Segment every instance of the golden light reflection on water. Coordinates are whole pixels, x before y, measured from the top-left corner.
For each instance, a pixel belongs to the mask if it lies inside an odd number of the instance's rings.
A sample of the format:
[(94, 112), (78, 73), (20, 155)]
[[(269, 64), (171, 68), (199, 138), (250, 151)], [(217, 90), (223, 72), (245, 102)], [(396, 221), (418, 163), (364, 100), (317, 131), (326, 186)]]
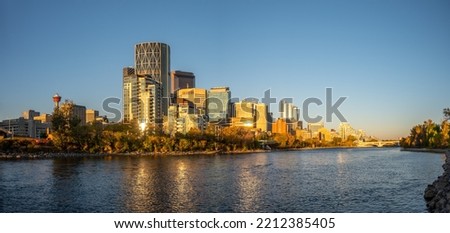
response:
[(129, 192), (127, 195), (126, 200), (127, 209), (128, 209), (132, 212), (148, 212), (148, 207), (149, 199), (152, 195), (152, 191), (155, 186), (154, 180), (154, 173), (149, 170), (147, 164), (141, 161), (141, 162), (130, 160), (128, 160), (128, 169), (124, 169), (124, 181), (123, 181), (128, 188)]
[(336, 168), (337, 168), (335, 176), (335, 185), (337, 193), (337, 194), (340, 198), (340, 200), (344, 200), (347, 199), (349, 187), (353, 184), (351, 184), (354, 180), (350, 180), (351, 174), (348, 172), (350, 172), (348, 168), (349, 158), (349, 154), (344, 152), (338, 152), (336, 156)]
[(161, 211), (174, 212), (186, 212), (186, 210), (195, 210), (195, 202), (192, 201), (195, 195), (192, 183), (195, 182), (189, 174), (192, 172), (189, 166), (190, 164), (182, 160), (174, 160), (170, 163), (163, 163), (157, 159), (141, 159), (137, 160), (128, 161), (127, 168), (124, 173), (124, 186), (128, 187), (128, 193), (125, 198), (127, 208), (132, 212), (157, 212)]
[(336, 157), (337, 175), (338, 180), (343, 180), (346, 175), (346, 174), (348, 171), (347, 166), (348, 160), (348, 156), (350, 156), (346, 153), (340, 152), (339, 151)]
[(181, 211), (184, 209), (194, 209), (194, 204), (192, 201), (192, 197), (193, 191), (191, 178), (188, 176), (189, 170), (188, 172), (187, 164), (183, 161), (179, 160), (175, 162), (174, 186), (175, 184), (174, 190), (173, 188), (170, 201), (172, 204), (174, 209)]
[(261, 194), (263, 186), (263, 182), (262, 179), (266, 176), (265, 171), (269, 165), (268, 156), (258, 156), (255, 160), (245, 164), (239, 169), (239, 173), (237, 177), (239, 178), (238, 185), (239, 206), (240, 211), (245, 212), (251, 211), (257, 209), (261, 202)]
[(347, 154), (340, 152), (337, 155), (337, 164), (339, 165), (343, 165), (347, 163)]
[[(0, 164), (9, 176), (0, 176), (0, 184), (13, 192), (7, 191), (0, 193), (5, 203), (12, 203), (4, 209), (13, 212), (153, 212), (342, 212), (424, 212), (423, 197), (421, 187), (434, 180), (442, 171), (443, 155), (401, 152), (396, 149), (367, 149), (365, 150), (335, 150), (288, 153), (254, 154), (246, 156), (226, 156), (208, 157), (204, 156), (152, 158), (146, 157), (116, 157), (101, 159), (63, 159), (13, 162)], [(36, 197), (36, 193), (42, 193), (43, 198)], [(20, 192), (26, 196), (14, 195)], [(27, 171), (24, 177), (22, 170)]]

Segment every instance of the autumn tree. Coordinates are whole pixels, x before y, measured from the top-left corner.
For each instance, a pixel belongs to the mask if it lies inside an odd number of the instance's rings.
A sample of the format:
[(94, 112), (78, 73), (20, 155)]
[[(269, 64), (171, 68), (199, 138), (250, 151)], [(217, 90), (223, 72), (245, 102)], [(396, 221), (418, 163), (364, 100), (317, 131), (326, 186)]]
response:
[(76, 142), (75, 143), (76, 138), (75, 129), (80, 126), (81, 120), (73, 114), (74, 105), (71, 101), (67, 101), (61, 105), (60, 108), (56, 108), (53, 114), (52, 121), (52, 135), (54, 144), (57, 149), (64, 151), (74, 150)]

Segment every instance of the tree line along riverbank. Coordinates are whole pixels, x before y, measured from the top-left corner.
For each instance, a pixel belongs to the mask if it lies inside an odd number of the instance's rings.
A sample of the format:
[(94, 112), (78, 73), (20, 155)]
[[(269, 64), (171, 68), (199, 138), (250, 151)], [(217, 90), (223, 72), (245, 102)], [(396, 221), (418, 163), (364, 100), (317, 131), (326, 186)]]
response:
[(449, 121), (450, 117), (450, 108), (443, 109), (444, 119), (441, 124), (436, 123), (431, 120), (426, 121), (413, 127), (410, 132), (410, 135), (404, 138), (400, 142), (401, 145), (405, 150), (421, 152), (430, 152), (445, 153), (446, 158), (443, 166), (443, 174), (436, 179), (433, 183), (427, 186), (424, 192), (424, 198), (426, 202), (428, 211), (434, 213), (450, 213), (450, 125)]
[(282, 149), (291, 148), (353, 146), (356, 138), (348, 137), (345, 141), (337, 139), (330, 142), (316, 138), (302, 139), (290, 134), (271, 134), (264, 132), (256, 132), (246, 127), (217, 127), (210, 125), (204, 130), (192, 129), (186, 134), (177, 133), (170, 135), (164, 133), (159, 129), (148, 127), (142, 131), (136, 121), (129, 124), (106, 124), (96, 123), (85, 125), (80, 124), (80, 120), (71, 114), (71, 105), (69, 104), (55, 110), (52, 119), (52, 132), (46, 140), (23, 139), (8, 139), (0, 140), (0, 154), (27, 153), (75, 153), (98, 154), (146, 153), (163, 154), (208, 153), (218, 152), (223, 153), (243, 152), (268, 149)]

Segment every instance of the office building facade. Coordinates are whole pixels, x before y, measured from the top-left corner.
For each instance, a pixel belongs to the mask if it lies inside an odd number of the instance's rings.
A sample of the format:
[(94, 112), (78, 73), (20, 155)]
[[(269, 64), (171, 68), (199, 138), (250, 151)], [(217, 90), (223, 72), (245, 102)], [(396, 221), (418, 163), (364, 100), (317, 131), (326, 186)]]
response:
[(239, 102), (234, 103), (234, 108), (235, 116), (231, 119), (232, 126), (251, 128), (252, 130), (265, 132), (270, 131), (272, 126), (269, 125), (271, 121), (271, 117), (268, 111), (268, 106), (263, 103), (259, 103), (255, 101), (248, 100), (244, 100)]
[(161, 89), (161, 108), (163, 116), (168, 116), (168, 108), (170, 104), (171, 90), (170, 67), (170, 48), (168, 44), (157, 42), (144, 42), (146, 43), (135, 44), (135, 75), (143, 77), (147, 77), (153, 80)]
[(195, 88), (195, 77), (194, 73), (190, 72), (181, 71), (175, 70), (177, 71), (171, 71), (170, 74), (170, 81), (171, 85), (170, 92), (171, 94), (175, 94), (176, 91), (180, 89), (193, 88)]
[(283, 100), (279, 102), (280, 118), (285, 120), (286, 123), (288, 128), (287, 129), (288, 133), (292, 134), (293, 136), (295, 133), (295, 131), (298, 127), (299, 122), (300, 118), (300, 109), (296, 106), (289, 102), (285, 100)]
[(230, 104), (231, 94), (229, 87), (213, 87), (208, 91), (207, 112), (208, 112), (209, 122), (221, 124), (225, 124), (231, 116)]
[(92, 109), (87, 109), (86, 112), (86, 123), (91, 123), (95, 121), (96, 121), (96, 120), (99, 116), (99, 111)]
[(258, 129), (264, 132), (272, 131), (271, 130), (271, 125), (272, 127), (270, 116), (268, 111), (268, 107), (266, 104), (262, 103), (257, 103), (256, 105), (255, 103), (256, 112), (255, 110), (256, 116), (256, 129)]
[(138, 118), (138, 107), (139, 103), (138, 98), (139, 93), (138, 92), (138, 79), (135, 73), (135, 69), (130, 67), (124, 67), (123, 70), (123, 96), (122, 100), (123, 100), (123, 123), (129, 123), (133, 120)]
[(123, 69), (123, 123), (130, 123), (134, 121), (140, 124), (145, 124), (154, 128), (158, 126), (161, 122), (162, 116), (162, 92), (160, 83), (155, 80), (148, 75), (142, 75), (136, 74), (134, 68), (127, 67)]
[(176, 94), (177, 102), (182, 102), (187, 101), (193, 104), (194, 106), (194, 112), (195, 114), (206, 115), (207, 113), (207, 93), (206, 89), (198, 88), (187, 88), (183, 89), (176, 90)]
[(41, 135), (48, 134), (51, 127), (51, 119), (50, 115), (46, 114), (41, 114), (33, 110), (28, 110), (23, 112), (22, 113), (22, 117), (17, 118), (13, 119), (4, 120), (0, 122), (0, 127), (10, 133), (12, 137), (24, 137), (37, 138), (41, 138)]
[(140, 124), (144, 123), (149, 126), (154, 127), (152, 128), (158, 127), (161, 122), (162, 117), (162, 113), (161, 106), (162, 108), (161, 93), (161, 88), (159, 83), (152, 79), (148, 76), (142, 76), (138, 78), (138, 98), (139, 102), (138, 109), (138, 120)]

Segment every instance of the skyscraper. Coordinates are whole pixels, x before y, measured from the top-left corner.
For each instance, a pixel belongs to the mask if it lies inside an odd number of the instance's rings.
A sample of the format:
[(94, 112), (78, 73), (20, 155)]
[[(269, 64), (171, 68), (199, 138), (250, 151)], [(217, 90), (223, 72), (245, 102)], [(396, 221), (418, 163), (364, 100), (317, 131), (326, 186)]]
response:
[(356, 139), (357, 131), (347, 122), (341, 122), (339, 125), (339, 130), (340, 136), (342, 139), (343, 140), (347, 140), (349, 136), (355, 136)]
[(193, 113), (197, 114), (206, 115), (207, 105), (207, 92), (205, 89), (199, 88), (186, 88), (184, 89), (179, 89), (176, 93), (177, 102), (180, 102), (187, 101), (193, 104), (195, 108)]
[(134, 68), (127, 67), (123, 69), (123, 108), (124, 116), (123, 120), (126, 124), (136, 120), (140, 124), (144, 124), (147, 126), (151, 126), (154, 128), (161, 122), (162, 116), (161, 102), (162, 104), (161, 91), (161, 87), (160, 83), (153, 79), (148, 75), (137, 75)]
[(271, 130), (272, 126), (270, 125), (271, 121), (271, 117), (268, 111), (268, 106), (263, 103), (259, 103), (256, 101), (247, 99), (239, 102), (234, 103), (235, 112), (235, 116), (231, 120), (232, 125), (234, 126), (251, 128), (253, 130), (261, 131), (266, 132)]
[(138, 119), (138, 104), (139, 106), (138, 97), (138, 89), (137, 76), (135, 73), (135, 69), (131, 67), (124, 67), (123, 70), (123, 122), (130, 123), (134, 119)]
[(282, 100), (279, 105), (280, 113), (280, 118), (292, 121), (298, 121), (299, 119), (299, 111), (298, 107), (294, 106), (293, 104), (288, 102), (284, 100)]
[(252, 101), (244, 100), (242, 100), (242, 101), (234, 103), (235, 116), (232, 119), (232, 125), (234, 126), (251, 128), (255, 128), (256, 126), (256, 103)]
[(84, 106), (73, 104), (72, 113), (74, 117), (79, 119), (80, 121), (80, 125), (86, 125), (86, 107)]
[(259, 129), (264, 132), (271, 131), (271, 122), (270, 116), (268, 112), (268, 107), (266, 104), (262, 103), (258, 103), (255, 105), (256, 111), (256, 128)]
[(231, 93), (228, 87), (212, 87), (208, 93), (207, 110), (210, 122), (214, 122), (224, 124), (228, 121), (226, 120), (231, 117), (230, 104), (229, 102), (231, 98)]
[(300, 111), (298, 107), (293, 105), (293, 104), (284, 100), (282, 100), (279, 105), (280, 113), (280, 118), (285, 120), (287, 124), (288, 130), (289, 133), (294, 134), (297, 127), (298, 126), (299, 118)]
[(159, 128), (161, 123), (162, 117), (161, 104), (162, 104), (160, 84), (146, 75), (144, 76), (138, 76), (139, 107), (138, 108), (139, 115), (138, 116), (139, 122), (140, 124), (144, 123), (148, 126), (152, 126), (152, 128)]
[(135, 71), (136, 75), (141, 76), (147, 76), (151, 79), (155, 81), (157, 85), (160, 85), (162, 98), (161, 102), (162, 108), (162, 113), (164, 116), (168, 116), (168, 108), (170, 104), (170, 93), (171, 89), (170, 70), (170, 49), (169, 45), (163, 43), (157, 42), (143, 42), (145, 43), (135, 44)]
[(177, 71), (171, 71), (170, 74), (170, 78), (171, 86), (170, 90), (171, 94), (174, 94), (178, 89), (191, 88), (195, 88), (195, 76), (192, 72), (188, 72), (176, 70)]

